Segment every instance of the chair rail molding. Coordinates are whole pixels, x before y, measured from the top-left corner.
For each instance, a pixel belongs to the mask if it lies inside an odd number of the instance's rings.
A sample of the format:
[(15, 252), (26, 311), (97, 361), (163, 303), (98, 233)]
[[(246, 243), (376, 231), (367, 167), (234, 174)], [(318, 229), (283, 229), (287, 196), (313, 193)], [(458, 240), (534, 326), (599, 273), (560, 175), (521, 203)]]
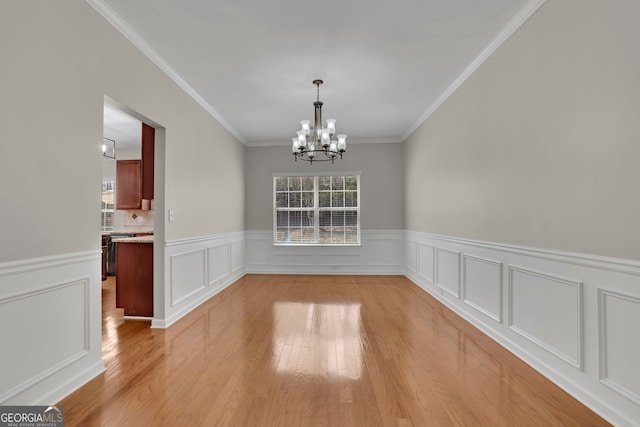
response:
[(616, 425), (637, 426), (640, 418), (640, 329), (628, 326), (640, 324), (640, 262), (636, 261), (481, 241), (410, 231), (406, 231), (404, 273), (413, 282), (607, 420)]

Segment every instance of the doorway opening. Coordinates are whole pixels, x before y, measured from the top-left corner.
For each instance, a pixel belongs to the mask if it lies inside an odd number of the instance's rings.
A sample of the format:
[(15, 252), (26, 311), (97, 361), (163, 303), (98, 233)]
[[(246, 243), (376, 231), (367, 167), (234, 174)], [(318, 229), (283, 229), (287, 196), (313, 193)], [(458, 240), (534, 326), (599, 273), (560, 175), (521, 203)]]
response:
[(164, 319), (164, 244), (165, 239), (164, 218), (164, 171), (165, 135), (164, 128), (147, 117), (110, 98), (105, 95), (103, 122), (103, 138), (113, 144), (113, 155), (103, 156), (102, 167), (102, 192), (101, 213), (103, 254), (103, 346), (105, 341), (105, 334), (113, 333), (118, 326), (129, 320), (148, 320), (153, 328), (154, 319)]

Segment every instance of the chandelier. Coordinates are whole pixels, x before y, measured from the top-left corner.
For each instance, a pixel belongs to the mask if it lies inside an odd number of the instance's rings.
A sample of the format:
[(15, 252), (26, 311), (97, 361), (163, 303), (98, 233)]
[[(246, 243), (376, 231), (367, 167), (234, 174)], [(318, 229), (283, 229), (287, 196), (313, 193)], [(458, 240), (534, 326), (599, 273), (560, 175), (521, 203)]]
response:
[(342, 158), (342, 154), (346, 151), (346, 139), (347, 135), (343, 134), (336, 135), (335, 119), (326, 119), (326, 127), (322, 127), (322, 107), (323, 103), (319, 100), (319, 88), (323, 81), (319, 79), (315, 79), (312, 83), (317, 86), (317, 99), (314, 103), (315, 113), (314, 127), (310, 127), (310, 120), (301, 120), (302, 129), (297, 132), (297, 137), (292, 138), (292, 153), (296, 161), (299, 159), (310, 162), (311, 164), (315, 161), (330, 161), (333, 163), (336, 158)]

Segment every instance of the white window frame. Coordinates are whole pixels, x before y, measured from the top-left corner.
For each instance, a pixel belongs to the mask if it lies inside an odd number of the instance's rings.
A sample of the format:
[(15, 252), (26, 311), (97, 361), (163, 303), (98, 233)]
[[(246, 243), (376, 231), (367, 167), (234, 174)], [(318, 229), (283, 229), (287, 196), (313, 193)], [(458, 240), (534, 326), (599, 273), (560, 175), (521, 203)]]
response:
[[(102, 182), (101, 205), (102, 203), (101, 212), (101, 231), (113, 231), (115, 226), (115, 178), (103, 178)], [(111, 200), (112, 209), (104, 206), (108, 200)], [(111, 226), (108, 225), (108, 217), (111, 216)]]
[[(272, 176), (272, 207), (273, 225), (272, 229), (274, 246), (312, 246), (327, 247), (331, 246), (346, 247), (356, 247), (361, 246), (361, 174), (363, 173), (359, 172), (341, 172), (319, 173), (274, 173)], [(277, 212), (286, 210), (291, 211), (305, 211), (305, 209), (285, 208), (276, 208), (276, 179), (284, 177), (314, 177), (314, 205), (313, 209), (306, 209), (314, 211), (314, 242), (280, 242), (276, 240), (278, 227), (277, 220)], [(357, 242), (349, 243), (321, 243), (319, 238), (320, 230), (320, 212), (324, 211), (352, 211), (357, 213), (357, 222), (356, 226), (357, 234)], [(357, 180), (357, 206), (353, 207), (319, 207), (319, 178), (328, 176), (343, 176), (341, 177), (354, 176)]]

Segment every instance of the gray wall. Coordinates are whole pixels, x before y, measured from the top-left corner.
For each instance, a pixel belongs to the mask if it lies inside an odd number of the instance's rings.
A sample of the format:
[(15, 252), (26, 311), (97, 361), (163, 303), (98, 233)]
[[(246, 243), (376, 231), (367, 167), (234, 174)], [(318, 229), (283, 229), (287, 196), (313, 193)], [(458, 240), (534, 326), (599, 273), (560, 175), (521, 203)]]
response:
[(295, 162), (289, 147), (254, 147), (246, 149), (246, 230), (271, 230), (273, 225), (272, 182), (272, 173), (309, 173), (333, 171), (346, 172), (361, 171), (361, 229), (366, 230), (387, 230), (404, 229), (404, 197), (403, 150), (401, 144), (350, 144), (342, 160), (337, 160), (333, 165), (329, 162), (317, 162), (312, 165), (301, 161)]
[(406, 182), (406, 229), (488, 241), (635, 259), (640, 259), (640, 199), (638, 195), (640, 148), (640, 52), (638, 48), (640, 3), (633, 1), (566, 0), (547, 2), (487, 60), (473, 76), (407, 139), (405, 146)]
[[(227, 131), (83, 0), (62, 0), (50, 2), (5, 2), (0, 13), (0, 50), (4, 66), (0, 67), (0, 184), (3, 209), (0, 224), (0, 262), (98, 249), (100, 228), (99, 207), (102, 166), (99, 147), (102, 136), (103, 102), (106, 95), (166, 129), (165, 206), (175, 210), (176, 220), (165, 227), (167, 240), (244, 230), (244, 147)], [(156, 225), (164, 216), (156, 213)]]

